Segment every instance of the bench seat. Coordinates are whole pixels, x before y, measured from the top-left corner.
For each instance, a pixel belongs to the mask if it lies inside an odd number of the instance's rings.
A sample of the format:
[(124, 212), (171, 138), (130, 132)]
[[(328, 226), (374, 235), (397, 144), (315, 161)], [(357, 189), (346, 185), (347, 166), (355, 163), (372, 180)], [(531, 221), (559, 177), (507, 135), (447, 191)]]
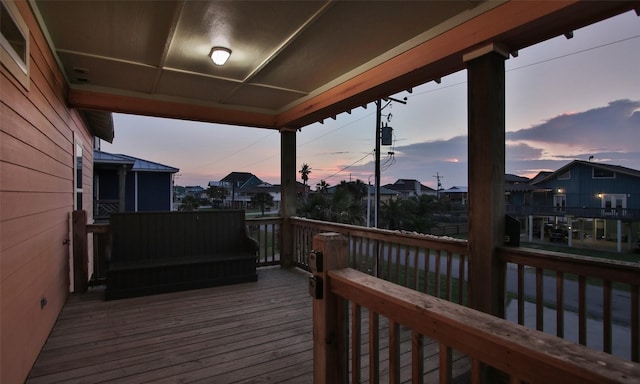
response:
[(107, 271), (107, 288), (104, 295), (107, 300), (240, 283), (257, 281), (256, 262), (257, 243), (247, 235), (244, 219), (244, 211), (234, 210), (200, 212), (140, 213), (115, 214), (112, 218), (112, 252)]

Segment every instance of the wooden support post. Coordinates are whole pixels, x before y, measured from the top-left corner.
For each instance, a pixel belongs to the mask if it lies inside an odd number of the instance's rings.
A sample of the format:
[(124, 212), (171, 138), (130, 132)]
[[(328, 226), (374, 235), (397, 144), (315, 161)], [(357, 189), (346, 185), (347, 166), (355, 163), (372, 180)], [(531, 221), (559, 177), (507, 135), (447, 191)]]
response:
[(331, 292), (330, 283), (327, 277), (327, 271), (348, 268), (348, 241), (343, 235), (336, 233), (324, 233), (316, 235), (313, 239), (314, 259), (312, 263), (313, 276), (309, 286), (321, 286), (322, 297), (313, 299), (313, 345), (314, 384), (346, 383), (348, 379), (348, 338), (347, 313), (346, 302)]
[(508, 54), (504, 48), (496, 44), (490, 44), (464, 56), (467, 67), (468, 79), (468, 131), (469, 227), (468, 247), (470, 262), (470, 307), (500, 317), (504, 317), (505, 290), (505, 268), (496, 255), (496, 247), (504, 245), (505, 225), (505, 86), (504, 61)]
[(72, 211), (73, 245), (73, 291), (83, 293), (87, 291), (88, 285), (88, 252), (87, 231), (86, 227), (87, 223), (87, 215), (86, 211)]
[(290, 222), (290, 218), (296, 215), (296, 192), (297, 188), (296, 177), (296, 134), (295, 130), (283, 130), (281, 133), (281, 201), (280, 214), (283, 219), (280, 232), (281, 239), (280, 246), (280, 262), (282, 267), (292, 267), (295, 263), (293, 249), (294, 238), (293, 233), (293, 228)]

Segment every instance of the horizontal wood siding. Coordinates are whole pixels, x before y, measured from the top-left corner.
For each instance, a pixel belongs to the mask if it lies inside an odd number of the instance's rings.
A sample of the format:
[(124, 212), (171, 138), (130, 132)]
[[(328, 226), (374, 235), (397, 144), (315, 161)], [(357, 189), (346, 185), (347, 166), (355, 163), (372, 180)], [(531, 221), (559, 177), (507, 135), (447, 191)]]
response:
[(69, 289), (69, 216), (74, 206), (75, 187), (74, 182), (74, 142), (77, 137), (83, 146), (83, 205), (86, 209), (92, 205), (92, 138), (78, 112), (66, 107), (66, 89), (64, 79), (32, 14), (27, 2), (18, 2), (17, 6), (30, 31), (30, 87), (26, 90), (4, 67), (0, 65), (0, 208), (0, 337), (2, 341), (0, 353), (0, 383), (16, 383), (24, 381), (66, 300)]

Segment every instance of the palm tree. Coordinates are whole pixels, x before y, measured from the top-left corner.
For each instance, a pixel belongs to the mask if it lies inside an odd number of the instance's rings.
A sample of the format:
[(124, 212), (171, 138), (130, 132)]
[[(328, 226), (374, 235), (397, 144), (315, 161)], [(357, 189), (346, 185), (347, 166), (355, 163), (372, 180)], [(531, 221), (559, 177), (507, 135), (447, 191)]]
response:
[(320, 182), (316, 184), (316, 190), (322, 194), (326, 194), (330, 186), (325, 180), (321, 180)]
[(304, 189), (304, 195), (306, 201), (307, 195), (307, 184), (309, 177), (310, 172), (311, 174), (311, 167), (306, 163), (304, 163), (301, 168), (299, 172), (303, 181)]

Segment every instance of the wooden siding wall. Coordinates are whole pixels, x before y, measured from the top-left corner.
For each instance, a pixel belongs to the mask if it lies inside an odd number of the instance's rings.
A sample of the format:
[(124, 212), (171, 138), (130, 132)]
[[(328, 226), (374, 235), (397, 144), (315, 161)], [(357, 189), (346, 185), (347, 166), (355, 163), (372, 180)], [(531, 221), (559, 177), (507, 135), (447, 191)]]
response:
[(17, 383), (24, 382), (69, 293), (69, 226), (70, 214), (74, 208), (75, 187), (74, 182), (74, 137), (83, 143), (83, 205), (91, 216), (92, 192), (92, 138), (78, 112), (67, 108), (65, 101), (66, 87), (64, 79), (27, 2), (20, 1), (17, 5), (23, 18), (29, 27), (30, 37), (30, 89), (25, 88), (0, 64), (0, 274), (0, 383)]

